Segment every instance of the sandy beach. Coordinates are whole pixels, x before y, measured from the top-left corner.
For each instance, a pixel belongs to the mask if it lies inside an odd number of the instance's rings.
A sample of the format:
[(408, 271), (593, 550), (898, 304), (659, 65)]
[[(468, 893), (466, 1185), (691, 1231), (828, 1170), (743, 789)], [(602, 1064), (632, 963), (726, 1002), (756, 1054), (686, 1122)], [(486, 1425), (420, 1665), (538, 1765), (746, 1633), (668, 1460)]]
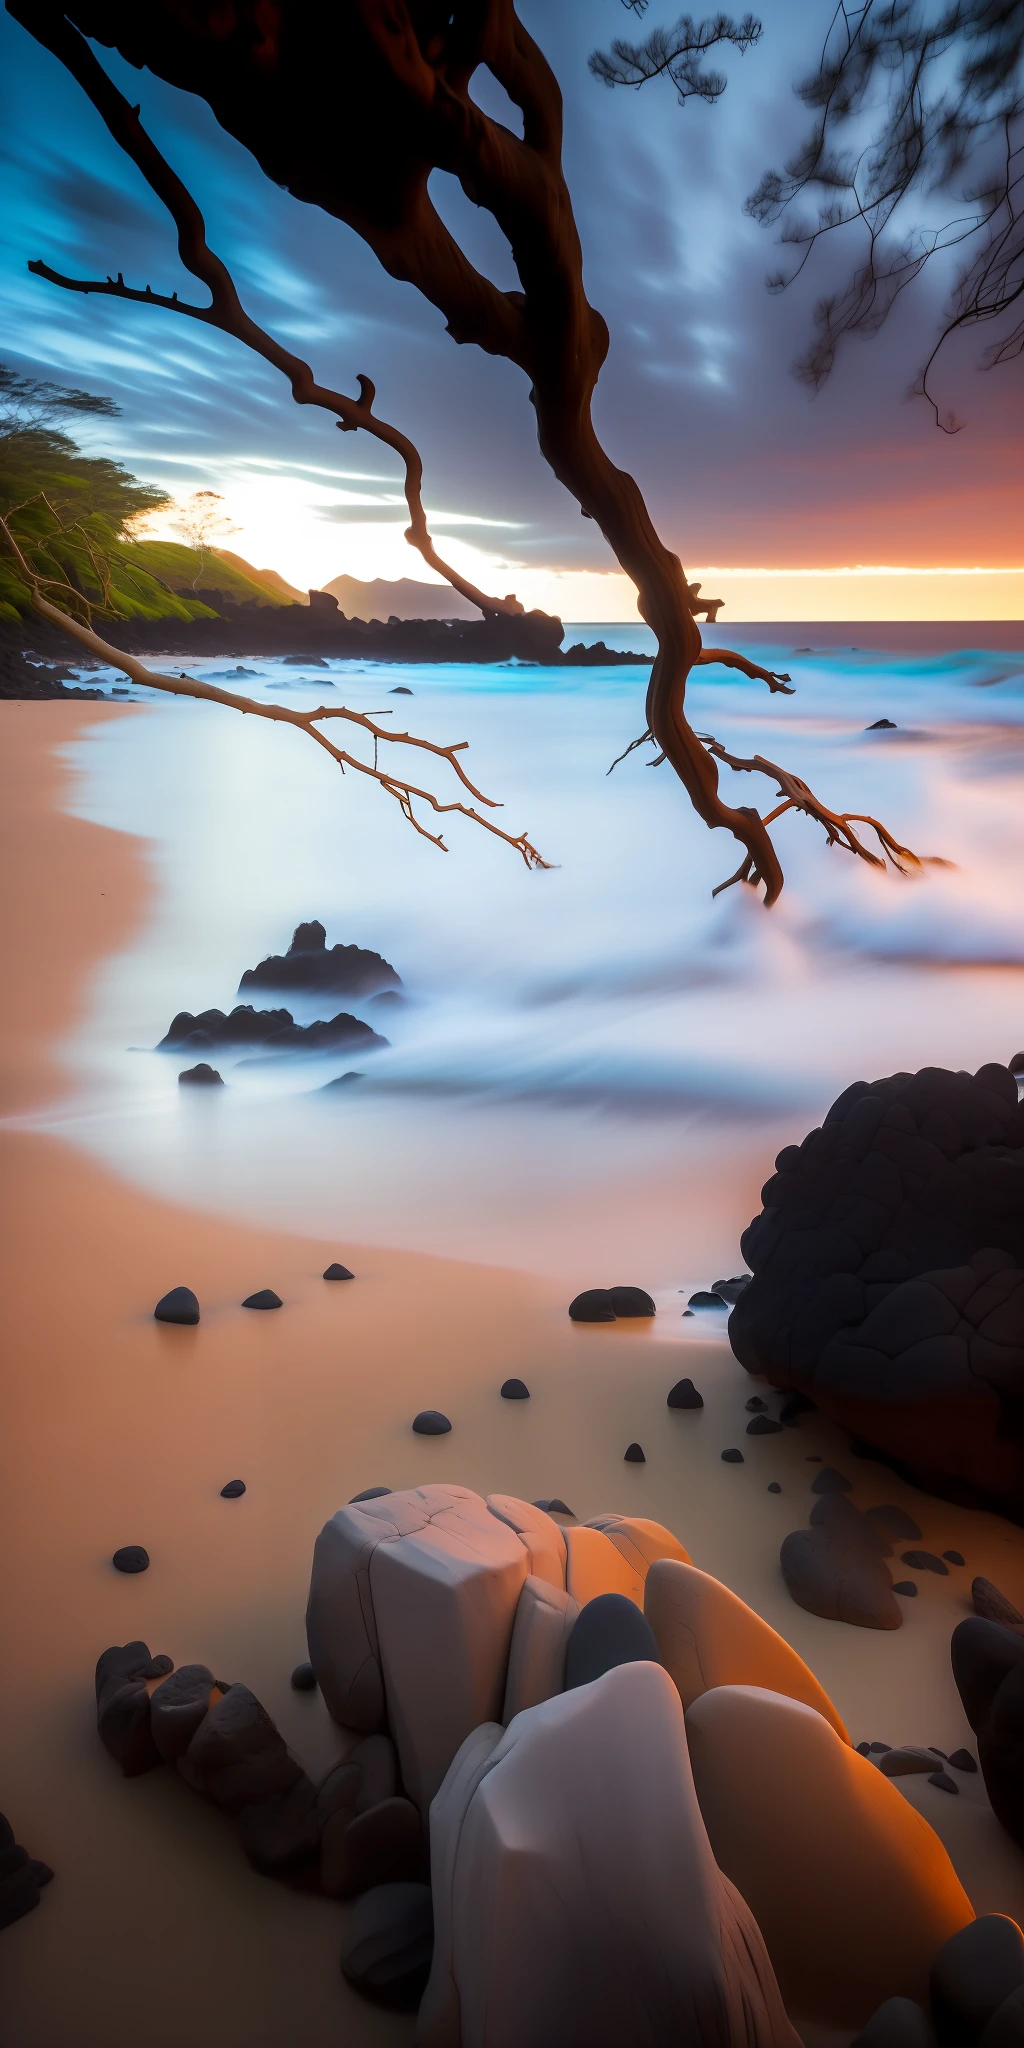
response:
[[(305, 1653), (303, 1619), (313, 1541), (323, 1521), (358, 1489), (443, 1479), (532, 1498), (559, 1494), (582, 1519), (609, 1508), (656, 1518), (794, 1645), (832, 1696), (854, 1738), (975, 1748), (949, 1669), (949, 1633), (970, 1609), (970, 1578), (981, 1572), (1024, 1605), (1024, 1530), (917, 1493), (874, 1463), (852, 1459), (845, 1436), (815, 1415), (781, 1436), (747, 1439), (745, 1402), (757, 1388), (722, 1345), (676, 1350), (640, 1327), (570, 1325), (566, 1281), (352, 1242), (330, 1243), (236, 1225), (154, 1199), (27, 1122), (66, 1088), (59, 1044), (86, 1000), (91, 976), (146, 918), (150, 887), (145, 842), (67, 816), (70, 773), (58, 750), (130, 709), (59, 703), (0, 705), (4, 893), (0, 897), (0, 955), (8, 965), (1, 1038), (5, 1378), (2, 1497), (7, 1511), (0, 1801), (22, 1843), (57, 1873), (36, 1911), (3, 1934), (3, 2039), (8, 2048), (122, 2048), (142, 2034), (151, 2047), (282, 2048), (409, 2041), (413, 2021), (363, 2004), (342, 1983), (337, 1958), (344, 1907), (284, 1890), (248, 1869), (229, 1823), (167, 1770), (126, 1782), (96, 1740), (91, 1673), (100, 1650), (131, 1638), (252, 1685), (312, 1774), (325, 1771), (338, 1742), (319, 1697), (292, 1693), (288, 1673)], [(900, 1501), (919, 1521), (925, 1548), (962, 1550), (966, 1568), (922, 1580), (896, 1634), (819, 1621), (790, 1602), (777, 1564), (781, 1537), (807, 1521), (817, 1457), (849, 1473), (857, 1506)], [(956, 1799), (916, 1778), (900, 1784), (941, 1836), (975, 1908), (1024, 1918), (1024, 1858), (993, 1819), (980, 1778), (963, 1779)], [(195, 1288), (204, 1310), (198, 1329), (172, 1329), (151, 1319), (156, 1298), (180, 1282)], [(680, 1373), (691, 1372), (706, 1401), (701, 1414), (668, 1412), (665, 1394)], [(452, 1435), (431, 1441), (412, 1435), (412, 1415), (429, 1405), (452, 1417)], [(112, 1550), (133, 1542), (149, 1549), (152, 1569), (135, 1578), (111, 1570)], [(285, 1309), (268, 1317), (242, 1311), (243, 1295), (273, 1286)], [(497, 1390), (511, 1373), (527, 1380), (529, 1403), (503, 1403)], [(353, 1268), (356, 1284), (330, 1287), (319, 1276), (334, 1258)], [(235, 1476), (247, 1483), (242, 1500), (222, 1501), (220, 1487)], [(646, 1465), (622, 1463), (632, 1439), (644, 1445)], [(743, 1446), (743, 1465), (721, 1463), (728, 1445)], [(752, 1185), (737, 1231), (758, 1205)]]

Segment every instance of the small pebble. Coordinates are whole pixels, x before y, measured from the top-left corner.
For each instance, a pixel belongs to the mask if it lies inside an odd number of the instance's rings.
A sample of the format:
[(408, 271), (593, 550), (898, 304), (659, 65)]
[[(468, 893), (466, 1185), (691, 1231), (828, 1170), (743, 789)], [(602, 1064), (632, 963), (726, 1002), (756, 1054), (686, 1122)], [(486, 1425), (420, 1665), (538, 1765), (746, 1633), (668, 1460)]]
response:
[(834, 1467), (824, 1467), (813, 1481), (811, 1490), (817, 1494), (836, 1493), (849, 1493), (852, 1489), (852, 1483)]
[(292, 1672), (290, 1682), (292, 1689), (302, 1692), (312, 1692), (316, 1687), (316, 1677), (311, 1663), (307, 1661), (298, 1664)]
[(683, 1410), (693, 1410), (702, 1409), (704, 1405), (703, 1397), (695, 1387), (692, 1379), (687, 1377), (678, 1381), (670, 1391), (667, 1397), (667, 1406), (672, 1409)]
[(736, 1447), (725, 1449), (721, 1454), (722, 1461), (732, 1463), (737, 1463), (744, 1462), (744, 1457), (742, 1452)]
[(965, 1565), (965, 1558), (960, 1552), (954, 1549), (948, 1549), (942, 1553), (943, 1559), (949, 1563), (961, 1567)]
[(954, 1779), (944, 1770), (940, 1769), (928, 1776), (928, 1783), (948, 1793), (958, 1794), (959, 1788)]
[(781, 1485), (777, 1482), (772, 1481), (768, 1485), (767, 1490), (772, 1493), (780, 1494), (782, 1490)]
[(242, 1496), (246, 1491), (246, 1483), (240, 1479), (235, 1479), (228, 1482), (221, 1490), (221, 1498), (232, 1499)]
[(532, 1504), (536, 1507), (551, 1514), (561, 1514), (575, 1520), (574, 1513), (560, 1497), (536, 1500)]
[(530, 1399), (529, 1389), (520, 1378), (509, 1378), (502, 1385), (500, 1391), (501, 1399), (515, 1401)]
[(635, 1464), (641, 1464), (646, 1462), (644, 1453), (638, 1442), (632, 1442), (627, 1448), (624, 1454), (624, 1462), (629, 1462)]
[(856, 1745), (856, 1752), (864, 1756), (869, 1755), (871, 1746), (867, 1741), (862, 1741)]
[(244, 1299), (241, 1305), (245, 1308), (257, 1310), (271, 1310), (280, 1308), (283, 1304), (281, 1299), (272, 1289), (262, 1289)]
[(439, 1411), (427, 1410), (420, 1412), (414, 1419), (412, 1425), (413, 1431), (419, 1435), (432, 1436), (450, 1433), (452, 1426), (450, 1420)]
[(951, 1754), (947, 1761), (956, 1769), (965, 1773), (977, 1773), (978, 1765), (971, 1753), (964, 1748), (960, 1748)]
[(873, 1754), (880, 1754), (890, 1752), (892, 1746), (886, 1743), (878, 1741), (874, 1741), (867, 1745), (868, 1751)]
[(323, 1279), (330, 1281), (341, 1281), (354, 1279), (354, 1274), (347, 1267), (335, 1261), (323, 1272)]
[(893, 1591), (905, 1597), (916, 1597), (918, 1592), (918, 1588), (916, 1583), (912, 1581), (894, 1582)]
[(745, 1404), (746, 1409), (750, 1412), (756, 1412), (763, 1411), (767, 1406), (765, 1400), (758, 1396), (754, 1395), (747, 1400)]
[(159, 1300), (153, 1312), (155, 1319), (168, 1323), (182, 1325), (197, 1325), (201, 1316), (198, 1299), (192, 1290), (182, 1285), (172, 1289)]
[(769, 1416), (762, 1414), (756, 1414), (747, 1425), (746, 1434), (753, 1436), (772, 1434), (781, 1432), (783, 1425)]
[(901, 1553), (903, 1562), (916, 1570), (926, 1570), (938, 1575), (948, 1576), (948, 1569), (941, 1559), (928, 1551), (917, 1549), (912, 1549)]
[(356, 1504), (373, 1499), (389, 1495), (393, 1489), (385, 1487), (370, 1487), (352, 1496), (349, 1504)]
[(694, 1316), (694, 1310), (687, 1308), (682, 1313), (683, 1318)]
[(112, 1562), (115, 1569), (126, 1574), (136, 1574), (146, 1571), (150, 1564), (149, 1554), (142, 1546), (130, 1545), (118, 1549), (113, 1555)]

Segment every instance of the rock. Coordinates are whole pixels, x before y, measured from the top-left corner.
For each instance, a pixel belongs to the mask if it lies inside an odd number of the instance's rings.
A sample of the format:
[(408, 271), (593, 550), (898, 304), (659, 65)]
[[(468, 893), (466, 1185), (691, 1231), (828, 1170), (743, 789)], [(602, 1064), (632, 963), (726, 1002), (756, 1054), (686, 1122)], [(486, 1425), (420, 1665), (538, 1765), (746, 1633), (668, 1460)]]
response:
[(567, 1552), (566, 1589), (582, 1608), (590, 1601), (604, 1594), (613, 1592), (622, 1594), (642, 1610), (647, 1569), (646, 1561), (626, 1554), (602, 1530), (585, 1525), (571, 1524), (563, 1529)]
[(875, 721), (864, 730), (871, 731), (886, 729), (897, 729), (894, 721), (884, 717)]
[(915, 1745), (903, 1745), (896, 1748), (887, 1748), (878, 1761), (878, 1768), (888, 1777), (925, 1774), (930, 1776), (935, 1770), (935, 1756), (932, 1751)]
[(955, 1565), (961, 1567), (965, 1566), (965, 1559), (962, 1553), (954, 1549), (947, 1549), (942, 1554), (943, 1559), (947, 1562)]
[(510, 1650), (502, 1716), (505, 1727), (517, 1715), (564, 1691), (566, 1683), (566, 1656), (568, 1643), (581, 1610), (578, 1602), (564, 1590), (531, 1574), (525, 1581), (516, 1610)]
[(219, 1072), (207, 1063), (201, 1062), (194, 1067), (181, 1071), (178, 1076), (179, 1085), (202, 1086), (224, 1086), (223, 1079)]
[(415, 693), (407, 686), (394, 686), (389, 693), (393, 694), (411, 695)]
[(175, 1762), (184, 1754), (210, 1708), (215, 1682), (211, 1671), (203, 1663), (183, 1665), (157, 1687), (152, 1694), (150, 1719), (154, 1743), (163, 1761)]
[(970, 1752), (964, 1748), (960, 1748), (952, 1752), (948, 1760), (953, 1767), (965, 1773), (977, 1773), (978, 1765)]
[(347, 1267), (335, 1261), (323, 1272), (323, 1279), (331, 1281), (353, 1280), (354, 1275)]
[(539, 1509), (553, 1515), (563, 1516), (575, 1520), (572, 1510), (558, 1497), (536, 1501), (532, 1504)]
[(948, 1576), (948, 1569), (941, 1559), (930, 1552), (919, 1549), (912, 1549), (901, 1553), (902, 1561), (917, 1570), (924, 1570), (939, 1575)]
[(918, 1589), (916, 1582), (902, 1580), (894, 1583), (893, 1592), (904, 1597), (917, 1597)]
[(264, 1311), (274, 1310), (284, 1306), (281, 1299), (272, 1289), (264, 1288), (245, 1298), (241, 1304), (243, 1308)]
[(943, 1941), (973, 1918), (973, 1911), (941, 1842), (916, 1809), (878, 1769), (841, 1739), (824, 1717), (805, 1704), (747, 1685), (727, 1685), (702, 1693), (686, 1714), (686, 1730), (698, 1798), (716, 1862), (748, 1904), (763, 1935), (788, 2010), (796, 2023), (850, 2029), (863, 2025), (885, 1999), (900, 1996), (927, 2005), (930, 1966)]
[(350, 1504), (354, 1505), (367, 1501), (387, 1496), (393, 1491), (389, 1487), (369, 1487), (352, 1497)]
[(782, 1489), (780, 1483), (773, 1481), (768, 1484), (768, 1491), (776, 1494), (781, 1493)]
[(289, 1788), (244, 1808), (235, 1815), (239, 1841), (250, 1863), (263, 1874), (312, 1888), (317, 1882), (320, 1847), (316, 1788), (303, 1773)]
[(589, 1289), (576, 1296), (569, 1306), (569, 1315), (572, 1320), (585, 1323), (608, 1322), (616, 1320), (616, 1314), (612, 1301), (610, 1291), (605, 1289)]
[(757, 1436), (778, 1433), (782, 1430), (783, 1425), (769, 1416), (762, 1414), (756, 1414), (746, 1426), (746, 1435), (751, 1436)]
[(378, 1886), (365, 1893), (354, 1906), (348, 1918), (341, 1953), (342, 1974), (357, 1989), (399, 2009), (410, 2010), (419, 2005), (429, 1975), (433, 1946), (433, 1918), (431, 1888), (428, 1884), (399, 1883)]
[(287, 1009), (258, 1011), (251, 1005), (238, 1005), (228, 1014), (216, 1009), (195, 1016), (187, 1012), (179, 1012), (156, 1049), (167, 1051), (205, 1051), (221, 1048), (261, 1050), (269, 1054), (350, 1050), (367, 1052), (389, 1045), (387, 1040), (349, 1012), (340, 1012), (333, 1018), (299, 1026)]
[(619, 1665), (642, 1661), (658, 1662), (658, 1647), (650, 1625), (633, 1601), (621, 1594), (612, 1592), (597, 1597), (583, 1607), (568, 1639), (565, 1669), (565, 1687), (566, 1691), (591, 1683)]
[(197, 1325), (200, 1318), (199, 1302), (192, 1290), (183, 1286), (173, 1288), (159, 1300), (154, 1310), (154, 1318), (162, 1322), (183, 1325)]
[(812, 1672), (787, 1642), (724, 1584), (688, 1563), (667, 1559), (651, 1564), (645, 1587), (644, 1613), (654, 1633), (660, 1662), (673, 1679), (685, 1711), (705, 1690), (735, 1684), (756, 1686), (797, 1699), (824, 1716), (845, 1743), (850, 1739), (838, 1712)]
[(815, 1494), (836, 1493), (849, 1493), (852, 1489), (852, 1483), (835, 1468), (824, 1466), (821, 1472), (815, 1476), (811, 1489)]
[(292, 1689), (301, 1692), (313, 1692), (316, 1688), (316, 1676), (311, 1663), (304, 1661), (295, 1666), (290, 1677), (290, 1685)]
[(656, 1312), (655, 1304), (649, 1293), (639, 1287), (627, 1286), (616, 1286), (607, 1290), (608, 1297), (617, 1318), (652, 1318)]
[(930, 1776), (928, 1782), (943, 1791), (957, 1795), (959, 1791), (959, 1787), (946, 1771), (940, 1769), (933, 1772)]
[(979, 1762), (989, 1799), (997, 1819), (1020, 1847), (1024, 1847), (1024, 1637), (990, 1620), (975, 1616), (960, 1623), (953, 1631), (950, 1651), (953, 1674), (969, 1722), (977, 1738)]
[(262, 989), (365, 998), (386, 989), (401, 989), (401, 980), (393, 967), (376, 952), (340, 943), (327, 950), (325, 926), (316, 920), (298, 925), (285, 956), (270, 956), (242, 975), (238, 991)]
[(503, 1383), (500, 1390), (501, 1399), (516, 1401), (530, 1399), (529, 1389), (520, 1378), (510, 1378)]
[(526, 1550), (528, 1574), (540, 1579), (561, 1591), (565, 1589), (567, 1569), (566, 1541), (561, 1529), (551, 1515), (537, 1506), (512, 1496), (492, 1494), (486, 1497), (487, 1511), (514, 1531)]
[(1024, 1938), (1014, 1920), (1000, 1914), (986, 1914), (971, 1922), (946, 1941), (934, 1958), (931, 1974), (931, 2003), (940, 2042), (972, 2048), (1004, 2001), (1024, 1986)]
[(642, 1586), (652, 1564), (667, 1557), (686, 1564), (692, 1563), (689, 1554), (671, 1531), (654, 1521), (638, 1517), (627, 1517), (616, 1514), (604, 1514), (593, 1518), (585, 1526), (600, 1530), (609, 1540), (636, 1574)]
[(784, 1539), (779, 1557), (787, 1590), (798, 1605), (823, 1618), (862, 1627), (892, 1629), (900, 1626), (903, 1618), (892, 1594), (891, 1575), (885, 1562), (865, 1546), (853, 1545), (846, 1537), (821, 1527), (795, 1531)]
[(319, 1852), (316, 1791), (264, 1709), (246, 1685), (236, 1684), (210, 1706), (178, 1761), (178, 1769), (193, 1788), (235, 1817), (242, 1847), (253, 1866), (269, 1875), (290, 1875), (311, 1871)]
[(722, 1451), (721, 1456), (721, 1461), (735, 1464), (745, 1462), (743, 1454), (738, 1448), (731, 1447)]
[(733, 1310), (729, 1333), (735, 1354), (749, 1371), (810, 1392), (831, 1419), (854, 1430), (906, 1476), (935, 1493), (1024, 1519), (1024, 1119), (1016, 1083), (1006, 1067), (990, 1063), (973, 1076), (934, 1068), (850, 1087), (831, 1108), (821, 1129), (779, 1154), (776, 1174), (763, 1189), (764, 1210), (741, 1240), (754, 1277)]
[(43, 1862), (29, 1858), (24, 1848), (16, 1844), (13, 1830), (5, 1816), (0, 1815), (0, 1929), (13, 1924), (38, 1905), (40, 1892), (53, 1878), (53, 1870)]
[(706, 1290), (699, 1290), (689, 1297), (688, 1306), (693, 1309), (703, 1308), (723, 1309), (729, 1305), (719, 1293)]
[[(399, 1796), (397, 1753), (388, 1735), (379, 1732), (356, 1745), (322, 1782), (317, 1795), (317, 1811), (320, 1834), (320, 1888), (329, 1896), (348, 1896), (361, 1887), (356, 1880), (366, 1863), (375, 1830), (361, 1830), (352, 1844), (349, 1834), (356, 1819), (379, 1810)], [(376, 1839), (380, 1848), (388, 1834), (399, 1832), (386, 1817)], [(416, 1876), (412, 1866), (391, 1873), (395, 1877)], [(422, 1838), (417, 1843), (416, 1857), (422, 1854)]]
[(150, 1700), (145, 1681), (146, 1677), (162, 1675), (159, 1665), (170, 1669), (170, 1659), (153, 1659), (145, 1642), (135, 1640), (123, 1646), (111, 1646), (98, 1659), (95, 1674), (98, 1731), (103, 1745), (127, 1776), (140, 1775), (162, 1762), (152, 1736)]
[(369, 1735), (387, 1725), (397, 1747), (403, 1788), (423, 1816), (465, 1734), (482, 1722), (496, 1720), (501, 1709), (516, 1608), (529, 1567), (529, 1554), (520, 1536), (468, 1489), (452, 1485), (431, 1485), (344, 1507), (325, 1526), (316, 1542), (306, 1620), (310, 1659), (330, 1714), (343, 1726)]
[(241, 1497), (246, 1491), (246, 1483), (240, 1479), (235, 1479), (228, 1482), (220, 1491), (220, 1498), (231, 1499)]
[(747, 1400), (745, 1404), (747, 1411), (752, 1413), (764, 1411), (768, 1405), (764, 1399), (759, 1396), (754, 1395)]
[(417, 2024), (417, 2047), (572, 2043), (650, 2048), (685, 2039), (743, 2043), (743, 2048), (797, 2048), (752, 1914), (716, 1868), (693, 1790), (681, 1706), (670, 1680), (654, 1663), (628, 1663), (520, 1714), (505, 1731), (494, 1725), (471, 1731), (430, 1812), (435, 1936), (433, 1966)]
[(434, 1436), (450, 1433), (452, 1426), (450, 1420), (440, 1411), (429, 1409), (418, 1413), (412, 1423), (412, 1430), (419, 1435)]
[(680, 1380), (673, 1386), (667, 1397), (667, 1406), (672, 1409), (683, 1410), (693, 1410), (702, 1409), (704, 1405), (703, 1397), (695, 1387), (692, 1379), (687, 1377)]
[(857, 2036), (851, 2048), (936, 2048), (936, 2038), (929, 2018), (921, 2006), (906, 1998), (891, 1998), (882, 2004)]
[(906, 1511), (898, 1505), (882, 1504), (864, 1510), (866, 1518), (877, 1526), (889, 1538), (894, 1541), (902, 1540), (917, 1541), (922, 1533), (918, 1525)]
[(724, 1301), (727, 1305), (734, 1304), (742, 1292), (749, 1283), (752, 1276), (747, 1273), (722, 1280), (715, 1280), (712, 1284), (711, 1291)]
[(1005, 2000), (988, 2022), (978, 2044), (978, 2048), (1020, 2048), (1024, 2040), (1024, 1991), (1018, 1989)]
[(1015, 1627), (1024, 1624), (1024, 1617), (989, 1579), (979, 1576), (972, 1583), (972, 1601), (977, 1615), (1007, 1627)]
[(138, 1574), (148, 1570), (150, 1563), (149, 1553), (141, 1545), (128, 1545), (120, 1548), (113, 1554), (111, 1562), (117, 1571), (126, 1574)]
[(853, 1504), (847, 1496), (837, 1493), (822, 1495), (813, 1505), (810, 1517), (811, 1528), (826, 1530), (833, 1545), (841, 1547), (855, 1555), (865, 1554), (871, 1557), (890, 1558), (893, 1550), (884, 1535)]
[(631, 1441), (623, 1455), (624, 1461), (634, 1464), (642, 1464), (646, 1462), (645, 1455), (639, 1443)]

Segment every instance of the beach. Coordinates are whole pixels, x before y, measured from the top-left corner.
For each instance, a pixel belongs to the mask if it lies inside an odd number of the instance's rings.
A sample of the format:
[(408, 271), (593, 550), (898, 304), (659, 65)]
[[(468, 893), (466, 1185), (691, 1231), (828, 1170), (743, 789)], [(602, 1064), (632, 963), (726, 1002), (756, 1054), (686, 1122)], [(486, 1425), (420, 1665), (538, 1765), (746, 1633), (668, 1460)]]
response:
[[(0, 903), (0, 946), (9, 968), (2, 1020), (3, 1279), (7, 1372), (3, 1497), (7, 1510), (0, 1802), (22, 1844), (56, 1870), (38, 1909), (3, 1934), (4, 2038), (11, 2048), (119, 2048), (142, 2033), (153, 2047), (262, 2048), (410, 2041), (413, 2021), (358, 2001), (337, 1968), (344, 1907), (278, 1887), (248, 1869), (229, 1822), (167, 1770), (125, 1781), (96, 1739), (91, 1673), (101, 1649), (131, 1639), (253, 1687), (312, 1776), (324, 1774), (340, 1747), (319, 1696), (292, 1692), (288, 1674), (305, 1653), (303, 1618), (313, 1541), (324, 1520), (359, 1489), (446, 1480), (532, 1499), (560, 1495), (582, 1520), (609, 1509), (657, 1519), (792, 1643), (831, 1695), (854, 1738), (975, 1748), (949, 1669), (949, 1637), (982, 1573), (1024, 1605), (1024, 1530), (920, 1494), (871, 1461), (852, 1459), (845, 1435), (814, 1414), (780, 1436), (746, 1439), (746, 1399), (760, 1391), (720, 1341), (667, 1338), (652, 1326), (578, 1327), (565, 1314), (580, 1279), (578, 1241), (537, 1267), (456, 1259), (393, 1243), (308, 1237), (225, 1215), (225, 1200), (176, 1205), (40, 1123), (70, 1086), (60, 1048), (90, 1004), (96, 975), (145, 926), (155, 885), (146, 840), (69, 814), (75, 773), (66, 751), (150, 710), (56, 702), (1, 704), (4, 890)], [(928, 1550), (960, 1549), (967, 1563), (943, 1579), (926, 1573), (897, 1633), (823, 1622), (791, 1603), (778, 1570), (781, 1537), (807, 1522), (817, 1458), (848, 1473), (858, 1507), (897, 1501), (915, 1516)], [(975, 1908), (1024, 1918), (1024, 1858), (992, 1817), (980, 1776), (962, 1779), (955, 1799), (918, 1778), (899, 1782), (943, 1840)], [(195, 1288), (203, 1308), (198, 1329), (155, 1324), (153, 1303), (178, 1283)], [(706, 1401), (700, 1414), (669, 1412), (665, 1394), (685, 1371)], [(151, 1553), (151, 1570), (131, 1578), (110, 1569), (112, 1551), (138, 1542)], [(425, 1406), (452, 1417), (451, 1435), (425, 1441), (409, 1425)], [(740, 1229), (759, 1205), (758, 1179), (745, 1191), (722, 1177)], [(241, 1309), (244, 1295), (272, 1286), (285, 1308), (265, 1317)], [(527, 1380), (530, 1402), (502, 1402), (498, 1388), (513, 1373)], [(326, 1285), (321, 1273), (336, 1258), (353, 1268), (353, 1285)], [(221, 1500), (220, 1487), (240, 1476), (244, 1498)], [(743, 1465), (722, 1464), (722, 1448), (743, 1446)], [(647, 1463), (622, 1462), (635, 1439)]]

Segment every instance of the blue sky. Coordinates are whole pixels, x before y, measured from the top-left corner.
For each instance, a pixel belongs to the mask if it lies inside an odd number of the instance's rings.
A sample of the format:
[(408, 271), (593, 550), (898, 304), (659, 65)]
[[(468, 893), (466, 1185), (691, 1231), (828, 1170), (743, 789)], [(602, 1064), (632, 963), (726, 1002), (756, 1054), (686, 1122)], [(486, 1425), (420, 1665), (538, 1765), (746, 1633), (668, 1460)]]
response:
[[(526, 0), (519, 10), (551, 58), (566, 96), (566, 164), (583, 240), (589, 296), (608, 318), (613, 341), (594, 412), (609, 451), (639, 478), (660, 530), (694, 574), (704, 565), (781, 571), (788, 600), (795, 573), (869, 564), (1008, 568), (1024, 561), (1019, 508), (1021, 381), (1015, 370), (979, 375), (971, 348), (950, 359), (942, 393), (969, 422), (952, 441), (905, 394), (934, 328), (939, 280), (925, 285), (876, 342), (851, 345), (827, 389), (813, 400), (788, 374), (840, 252), (782, 299), (766, 294), (763, 277), (778, 259), (770, 237), (743, 215), (742, 202), (768, 163), (778, 163), (806, 124), (792, 81), (812, 64), (832, 11), (831, 0), (779, 0), (765, 8), (762, 44), (724, 61), (730, 84), (719, 106), (677, 105), (670, 85), (611, 93), (587, 72), (589, 49), (640, 26), (618, 0)], [(102, 445), (177, 494), (219, 488), (240, 530), (229, 543), (306, 585), (347, 569), (359, 575), (422, 573), (401, 539), (403, 509), (386, 452), (294, 407), (283, 381), (234, 343), (163, 312), (64, 295), (27, 274), (27, 259), (40, 255), (58, 268), (195, 294), (177, 261), (171, 224), (74, 84), (7, 14), (1, 14), (0, 356), (21, 367), (112, 393), (124, 417), (102, 429)], [(449, 553), (537, 602), (557, 571), (569, 576), (563, 613), (583, 617), (581, 572), (602, 577), (613, 567), (601, 538), (543, 466), (521, 373), (449, 340), (439, 316), (409, 288), (389, 279), (352, 231), (273, 188), (202, 104), (100, 52), (205, 210), (211, 244), (226, 258), (249, 308), (332, 382), (354, 391), (357, 370), (374, 376), (380, 412), (411, 432), (423, 451), (431, 520)], [(515, 282), (497, 230), (444, 178), (436, 179), (438, 202), (472, 254), (503, 284)], [(622, 612), (621, 589), (594, 583), (592, 617)], [(653, 0), (644, 26), (673, 15)]]

